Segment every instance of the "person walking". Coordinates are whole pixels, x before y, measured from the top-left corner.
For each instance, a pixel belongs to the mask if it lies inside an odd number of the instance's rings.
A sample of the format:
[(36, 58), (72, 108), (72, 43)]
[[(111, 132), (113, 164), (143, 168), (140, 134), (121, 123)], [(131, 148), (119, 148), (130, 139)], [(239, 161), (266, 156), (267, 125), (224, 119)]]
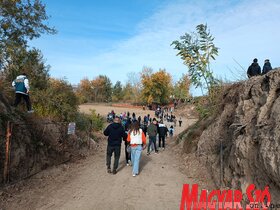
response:
[(111, 170), (111, 158), (113, 153), (114, 153), (114, 157), (113, 174), (116, 174), (119, 162), (119, 160), (121, 152), (121, 147), (122, 139), (126, 138), (126, 134), (124, 129), (122, 125), (121, 124), (120, 118), (117, 116), (115, 116), (113, 123), (112, 123), (109, 125), (107, 127), (104, 131), (104, 135), (109, 137), (108, 138), (107, 153), (106, 158), (107, 172), (109, 173), (113, 172)]
[(175, 116), (174, 115), (173, 124), (174, 122), (174, 127), (176, 127), (177, 120)]
[(141, 124), (141, 116), (138, 116), (138, 120), (140, 126)]
[(132, 123), (131, 128), (128, 133), (128, 138), (126, 139), (130, 142), (131, 150), (131, 155), (132, 167), (132, 171), (133, 177), (134, 177), (139, 174), (139, 165), (141, 157), (142, 150), (144, 150), (146, 146), (146, 138), (143, 131), (141, 129), (138, 121), (136, 121)]
[(149, 142), (147, 150), (147, 155), (150, 155), (150, 151), (152, 144), (154, 147), (156, 155), (158, 152), (156, 144), (156, 137), (158, 132), (157, 131), (157, 123), (156, 119), (153, 119), (153, 122), (148, 126), (147, 131), (147, 132), (149, 136)]
[[(125, 152), (126, 164), (127, 166), (131, 165), (131, 151), (128, 151), (128, 147), (130, 146), (130, 142), (127, 141), (127, 135), (126, 136), (126, 137), (122, 139), (125, 141)], [(126, 121), (125, 126), (125, 130), (126, 134), (128, 134), (129, 129), (130, 131), (131, 122), (130, 118)]]
[(147, 123), (143, 123), (145, 124), (141, 124), (140, 128), (143, 130), (145, 137), (147, 134), (147, 127), (148, 127)]
[(15, 89), (16, 96), (15, 94), (14, 108), (15, 106), (16, 108), (21, 101), (21, 98), (23, 98), (26, 104), (27, 110), (28, 113), (32, 113), (34, 112), (32, 109), (29, 94), (30, 89), (29, 82), (28, 78), (26, 73), (23, 73), (16, 77), (16, 78), (12, 83), (12, 85)]
[(258, 63), (258, 59), (256, 57), (253, 61), (253, 63), (248, 67), (247, 74), (248, 78), (252, 78), (250, 77), (261, 75), (261, 69)]
[(158, 125), (159, 141), (159, 148), (161, 148), (161, 141), (162, 143), (162, 147), (164, 151), (165, 148), (165, 138), (167, 135), (168, 129), (165, 124), (163, 124), (162, 120)]
[(266, 59), (264, 63), (263, 70), (262, 68), (262, 73), (263, 75), (267, 73), (271, 70), (272, 70), (272, 67), (270, 62), (269, 59)]
[(169, 136), (172, 138), (174, 134), (174, 127), (171, 125), (169, 129)]
[(179, 127), (181, 127), (182, 123), (182, 118), (180, 116), (179, 123)]

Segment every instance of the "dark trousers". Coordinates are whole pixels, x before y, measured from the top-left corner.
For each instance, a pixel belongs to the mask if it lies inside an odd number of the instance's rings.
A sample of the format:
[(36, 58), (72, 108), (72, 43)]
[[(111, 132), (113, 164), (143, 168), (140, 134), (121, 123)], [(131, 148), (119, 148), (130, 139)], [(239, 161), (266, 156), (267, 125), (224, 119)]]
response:
[(125, 151), (126, 163), (130, 162), (128, 161), (131, 160), (131, 153), (127, 152), (127, 148), (129, 145), (129, 143), (125, 143)]
[(149, 153), (150, 152), (150, 148), (153, 143), (155, 151), (156, 152), (158, 152), (156, 145), (156, 136), (149, 136), (149, 142), (147, 152)]
[(159, 136), (159, 147), (161, 147), (161, 141), (162, 143), (162, 147), (165, 148), (165, 136)]
[(31, 104), (30, 100), (29, 95), (22, 94), (20, 93), (16, 93), (14, 105), (16, 108), (21, 101), (21, 98), (23, 98), (26, 104), (27, 110), (30, 111), (31, 109)]
[(108, 169), (111, 169), (111, 159), (113, 152), (114, 154), (114, 161), (113, 170), (116, 170), (118, 167), (119, 161), (121, 150), (121, 146), (109, 146), (108, 144), (107, 149), (106, 164)]

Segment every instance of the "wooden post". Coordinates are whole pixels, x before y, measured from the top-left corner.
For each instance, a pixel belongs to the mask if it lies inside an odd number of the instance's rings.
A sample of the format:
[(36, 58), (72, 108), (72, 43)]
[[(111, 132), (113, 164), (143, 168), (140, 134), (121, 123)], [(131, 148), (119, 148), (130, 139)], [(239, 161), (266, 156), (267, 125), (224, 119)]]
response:
[(4, 172), (4, 183), (7, 183), (8, 182), (9, 170), (10, 148), (10, 143), (11, 145), (10, 138), (12, 133), (11, 132), (11, 123), (9, 120), (7, 124), (6, 137), (6, 146), (5, 155)]

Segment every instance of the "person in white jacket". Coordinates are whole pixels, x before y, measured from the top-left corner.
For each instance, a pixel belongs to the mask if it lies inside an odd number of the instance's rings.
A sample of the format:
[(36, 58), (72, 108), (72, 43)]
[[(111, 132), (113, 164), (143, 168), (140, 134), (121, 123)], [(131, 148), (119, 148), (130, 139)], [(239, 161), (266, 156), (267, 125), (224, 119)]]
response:
[(141, 156), (142, 150), (146, 148), (146, 137), (140, 126), (138, 121), (134, 121), (136, 122), (132, 123), (131, 127), (128, 133), (128, 136), (127, 141), (130, 142), (131, 149), (131, 153), (132, 171), (133, 177), (134, 177), (139, 174), (139, 164)]
[(21, 102), (21, 98), (23, 98), (26, 104), (27, 109), (29, 113), (32, 113), (33, 111), (31, 107), (31, 104), (29, 94), (30, 87), (29, 85), (29, 81), (26, 74), (24, 73), (20, 74), (22, 75), (17, 76), (15, 80), (12, 83), (12, 85), (15, 89), (15, 94), (16, 92), (15, 98), (14, 107), (17, 107), (20, 102)]

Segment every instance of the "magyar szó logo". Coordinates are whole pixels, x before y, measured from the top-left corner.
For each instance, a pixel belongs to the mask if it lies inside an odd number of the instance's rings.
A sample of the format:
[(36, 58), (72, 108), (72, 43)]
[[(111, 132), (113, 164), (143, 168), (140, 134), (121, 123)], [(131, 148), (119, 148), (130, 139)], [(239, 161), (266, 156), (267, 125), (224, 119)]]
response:
[(254, 210), (261, 209), (265, 210), (269, 208), (273, 208), (271, 201), (271, 195), (267, 186), (264, 190), (256, 189), (254, 184), (249, 185), (246, 190), (246, 193), (243, 194), (241, 190), (214, 190), (210, 192), (204, 189), (199, 193), (198, 190), (198, 184), (193, 184), (190, 190), (190, 185), (184, 184), (183, 186), (180, 210), (217, 210), (215, 209), (221, 210), (225, 210), (229, 209), (232, 210)]

